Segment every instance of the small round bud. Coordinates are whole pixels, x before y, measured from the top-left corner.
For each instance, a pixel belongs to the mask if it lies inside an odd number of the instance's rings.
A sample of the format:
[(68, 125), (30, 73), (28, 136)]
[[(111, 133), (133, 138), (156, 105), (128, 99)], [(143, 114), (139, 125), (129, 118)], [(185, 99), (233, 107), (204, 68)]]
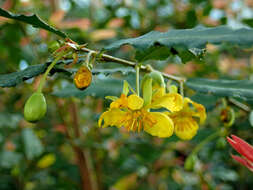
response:
[(81, 90), (83, 90), (87, 88), (91, 83), (92, 79), (92, 74), (90, 70), (89, 70), (87, 66), (83, 65), (84, 66), (81, 66), (77, 72), (74, 77), (74, 83), (77, 88)]

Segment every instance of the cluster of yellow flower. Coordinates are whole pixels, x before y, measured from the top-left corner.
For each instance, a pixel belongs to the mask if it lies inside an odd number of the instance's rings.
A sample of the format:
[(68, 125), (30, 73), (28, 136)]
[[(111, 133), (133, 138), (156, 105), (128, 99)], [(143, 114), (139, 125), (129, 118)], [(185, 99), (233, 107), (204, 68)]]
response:
[[(110, 108), (101, 115), (98, 123), (99, 127), (115, 126), (119, 128), (124, 127), (130, 131), (136, 131), (140, 132), (142, 130), (154, 136), (162, 138), (170, 137), (174, 133), (180, 138), (184, 140), (189, 140), (196, 135), (198, 128), (198, 123), (195, 119), (199, 119), (200, 124), (204, 122), (206, 118), (206, 114), (205, 107), (202, 105), (194, 102), (188, 98), (183, 98), (177, 91), (173, 85), (167, 94), (163, 79), (159, 82), (153, 74), (144, 76), (142, 83), (142, 97), (138, 96), (132, 89), (132, 95), (129, 95), (129, 85), (125, 80), (123, 91), (120, 98), (112, 96), (108, 97), (108, 98), (114, 101), (110, 104)], [(156, 109), (164, 110), (166, 111), (155, 111)]]

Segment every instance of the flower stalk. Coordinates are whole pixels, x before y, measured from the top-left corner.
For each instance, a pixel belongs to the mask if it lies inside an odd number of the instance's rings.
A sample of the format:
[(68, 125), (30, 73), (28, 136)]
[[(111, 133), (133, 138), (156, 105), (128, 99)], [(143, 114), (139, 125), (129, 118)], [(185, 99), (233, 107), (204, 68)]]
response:
[(64, 55), (65, 54), (67, 53), (63, 51), (64, 52), (59, 53), (59, 54), (53, 61), (49, 66), (46, 71), (43, 75), (42, 79), (41, 80), (39, 86), (37, 90), (37, 92), (41, 93), (44, 85), (46, 81), (46, 78), (51, 70), (56, 64)]

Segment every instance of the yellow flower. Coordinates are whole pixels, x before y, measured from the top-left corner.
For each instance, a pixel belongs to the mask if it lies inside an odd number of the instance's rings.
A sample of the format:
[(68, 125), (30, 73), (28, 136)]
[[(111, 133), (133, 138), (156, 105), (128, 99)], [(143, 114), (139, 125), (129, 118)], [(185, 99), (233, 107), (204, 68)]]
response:
[(204, 106), (193, 101), (188, 98), (184, 98), (183, 103), (183, 109), (179, 111), (172, 113), (168, 113), (168, 115), (173, 121), (175, 129), (175, 134), (180, 138), (184, 140), (188, 140), (192, 139), (192, 137), (196, 135), (198, 128), (199, 128), (198, 123), (195, 119), (195, 118), (199, 118), (199, 122), (200, 124), (204, 123), (204, 122), (206, 118), (206, 113), (205, 108)]
[[(178, 107), (181, 105), (177, 105), (181, 101), (178, 101), (178, 95), (171, 95), (166, 98), (165, 96), (163, 101), (159, 103), (155, 102), (148, 105), (144, 106), (144, 100), (140, 97), (135, 94), (133, 94), (127, 97), (126, 95), (122, 94), (121, 97), (113, 101), (110, 105), (109, 110), (103, 113), (100, 117), (98, 123), (99, 127), (107, 127), (109, 126), (124, 127), (130, 131), (139, 131), (143, 130), (150, 134), (154, 136), (162, 137), (169, 137), (173, 134), (174, 126), (173, 122), (171, 118), (165, 114), (160, 112), (150, 112), (149, 110), (150, 108), (154, 109), (158, 109), (163, 107), (166, 108), (173, 108), (169, 111), (173, 111), (174, 107)], [(168, 105), (171, 104), (176, 106), (173, 107)], [(176, 102), (172, 102), (176, 100)]]
[(164, 92), (166, 91), (164, 87), (158, 87), (160, 88), (155, 88), (152, 98), (152, 105), (151, 103), (152, 108), (160, 108), (162, 107), (167, 109), (171, 111), (172, 112), (178, 111), (182, 109), (183, 105), (183, 99), (181, 95), (177, 93), (168, 93)]

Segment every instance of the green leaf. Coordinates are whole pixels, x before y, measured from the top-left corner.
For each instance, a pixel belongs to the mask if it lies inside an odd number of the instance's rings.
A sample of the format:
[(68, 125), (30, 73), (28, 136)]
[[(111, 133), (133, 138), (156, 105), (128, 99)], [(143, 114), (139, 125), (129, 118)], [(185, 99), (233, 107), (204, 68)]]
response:
[(67, 35), (59, 30), (56, 29), (50, 26), (46, 23), (40, 18), (36, 15), (35, 14), (28, 16), (20, 14), (14, 14), (1, 8), (0, 9), (0, 16), (7, 18), (8, 18), (24, 22), (25, 23), (30, 24), (35, 27), (37, 28), (41, 28), (56, 34), (66, 39)]
[(224, 181), (234, 181), (238, 180), (239, 176), (238, 173), (230, 169), (225, 168), (221, 167), (215, 167), (217, 168), (212, 168), (212, 171), (211, 172), (214, 177), (220, 179)]
[[(166, 55), (173, 55), (177, 54), (187, 61), (195, 56), (199, 56), (203, 55), (205, 47), (207, 43), (218, 44), (227, 43), (233, 45), (238, 45), (248, 47), (253, 44), (253, 29), (244, 28), (235, 30), (230, 28), (226, 26), (221, 26), (217, 27), (209, 28), (203, 27), (199, 27), (191, 29), (169, 30), (168, 32), (164, 32), (152, 31), (142, 36), (135, 38), (124, 39), (117, 41), (106, 47), (106, 50), (110, 50), (119, 48), (120, 46), (128, 44), (131, 45), (137, 49), (136, 59), (140, 60), (155, 59), (159, 58), (164, 59)], [(184, 57), (184, 53), (188, 53), (186, 57)], [(162, 47), (168, 47), (164, 49)]]
[(44, 148), (39, 139), (34, 133), (32, 129), (26, 128), (22, 131), (22, 137), (24, 145), (25, 153), (28, 160), (30, 160), (38, 156), (43, 153)]
[[(48, 63), (30, 66), (24, 70), (8, 74), (4, 74), (0, 75), (0, 87), (13, 87), (23, 82), (24, 81), (39, 75), (45, 72), (47, 68), (50, 64), (52, 62), (46, 62)], [(121, 72), (124, 75), (135, 72), (134, 68), (130, 68), (120, 67), (121, 68), (109, 69), (93, 69), (92, 71), (93, 75), (96, 75), (102, 73), (106, 75), (112, 74), (117, 72)], [(69, 76), (70, 76), (77, 70), (73, 69), (67, 69), (55, 66), (50, 72), (50, 74), (59, 73), (57, 72), (62, 72)], [(65, 60), (63, 61), (59, 61), (56, 65), (63, 64), (68, 64), (72, 62), (72, 60)]]
[[(51, 63), (51, 61), (50, 61), (43, 64), (41, 64), (30, 66), (24, 70), (11, 73), (7, 74), (1, 74), (0, 77), (0, 87), (13, 87), (23, 82), (24, 81), (39, 75), (45, 72), (47, 68)], [(58, 61), (56, 66), (50, 71), (50, 74), (53, 74), (58, 72), (62, 72), (68, 75), (71, 75), (73, 71), (58, 67), (57, 65), (63, 64), (67, 64), (65, 65), (72, 63), (72, 60), (60, 60), (62, 61)], [(80, 59), (78, 63), (82, 61), (82, 59)]]
[(251, 18), (247, 19), (243, 19), (242, 22), (247, 25), (251, 27), (253, 27), (253, 19)]
[(7, 127), (5, 128), (10, 128), (14, 129), (17, 128), (20, 121), (23, 117), (22, 118), (21, 114), (16, 114), (3, 112), (1, 113), (0, 114), (0, 128)]
[(253, 81), (245, 80), (215, 80), (199, 78), (191, 78), (193, 79), (188, 79), (186, 82), (186, 86), (195, 90), (199, 92), (207, 94), (211, 94), (219, 96), (232, 97), (239, 98), (245, 100), (253, 100)]
[(20, 153), (9, 151), (2, 151), (0, 155), (0, 166), (3, 168), (12, 168), (14, 165), (19, 164), (17, 163), (21, 160), (22, 156)]
[(0, 87), (13, 87), (22, 82), (29, 79), (41, 74), (42, 73), (46, 71), (47, 65), (45, 64), (40, 64), (38, 65), (30, 66), (24, 70), (8, 74), (4, 74), (0, 75)]

